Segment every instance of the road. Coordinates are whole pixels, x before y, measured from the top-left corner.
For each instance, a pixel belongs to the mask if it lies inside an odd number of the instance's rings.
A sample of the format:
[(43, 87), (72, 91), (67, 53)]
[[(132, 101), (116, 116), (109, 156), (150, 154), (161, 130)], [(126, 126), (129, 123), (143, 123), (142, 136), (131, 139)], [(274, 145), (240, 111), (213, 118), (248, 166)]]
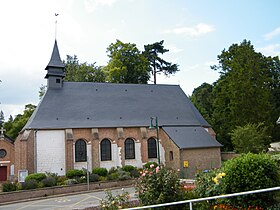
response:
[[(59, 196), (43, 199), (16, 203), (5, 205), (0, 205), (0, 210), (39, 210), (37, 209), (44, 210), (64, 210), (83, 209), (87, 207), (95, 206), (99, 205), (101, 200), (105, 198), (105, 194), (104, 190), (100, 191), (93, 191), (80, 194)], [(132, 186), (128, 188), (123, 188), (125, 192), (129, 192), (132, 199), (135, 198), (135, 190)], [(112, 195), (123, 193), (122, 189), (113, 189), (110, 191), (114, 194)]]

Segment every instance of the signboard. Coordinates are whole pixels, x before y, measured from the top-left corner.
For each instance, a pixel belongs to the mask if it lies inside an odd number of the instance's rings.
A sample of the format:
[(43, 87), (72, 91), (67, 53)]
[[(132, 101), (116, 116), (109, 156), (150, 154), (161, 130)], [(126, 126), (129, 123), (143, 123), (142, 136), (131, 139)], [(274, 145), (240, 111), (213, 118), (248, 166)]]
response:
[(18, 182), (24, 182), (26, 177), (28, 176), (28, 170), (19, 170), (18, 173)]
[(183, 167), (186, 168), (190, 165), (189, 164), (188, 161), (184, 161), (183, 163)]

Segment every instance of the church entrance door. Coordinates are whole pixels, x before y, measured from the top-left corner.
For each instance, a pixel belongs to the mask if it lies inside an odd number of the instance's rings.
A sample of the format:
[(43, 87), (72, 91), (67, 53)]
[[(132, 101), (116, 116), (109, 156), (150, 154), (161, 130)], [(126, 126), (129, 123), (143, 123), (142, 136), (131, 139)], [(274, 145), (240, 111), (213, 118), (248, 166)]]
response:
[(7, 179), (7, 166), (0, 166), (0, 181), (6, 181)]

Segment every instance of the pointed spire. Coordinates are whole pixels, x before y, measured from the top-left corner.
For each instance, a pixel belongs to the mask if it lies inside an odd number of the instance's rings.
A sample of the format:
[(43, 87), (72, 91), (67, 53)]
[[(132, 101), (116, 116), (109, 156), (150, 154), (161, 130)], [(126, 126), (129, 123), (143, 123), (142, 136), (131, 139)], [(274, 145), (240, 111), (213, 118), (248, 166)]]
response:
[(55, 43), (53, 49), (52, 55), (48, 65), (47, 64), (46, 70), (47, 70), (51, 67), (64, 68), (65, 66), (62, 62), (60, 56), (57, 44), (57, 42), (55, 39)]

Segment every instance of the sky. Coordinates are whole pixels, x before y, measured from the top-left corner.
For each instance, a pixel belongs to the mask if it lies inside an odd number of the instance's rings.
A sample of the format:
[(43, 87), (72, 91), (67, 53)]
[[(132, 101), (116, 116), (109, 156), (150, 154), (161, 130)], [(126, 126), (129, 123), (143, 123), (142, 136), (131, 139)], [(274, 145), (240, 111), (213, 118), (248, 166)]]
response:
[(178, 64), (180, 71), (174, 75), (167, 77), (161, 75), (157, 77), (157, 84), (171, 84), (180, 85), (186, 95), (191, 95), (193, 90), (205, 82), (212, 84), (219, 78), (219, 73), (211, 69), (211, 65), (218, 64), (217, 56), (225, 49), (226, 51), (233, 43), (241, 43), (244, 39), (250, 40), (256, 51), (268, 56), (280, 56), (280, 1), (276, 0), (144, 0), (30, 0), (10, 0), (8, 1), (0, 1), (0, 24), (1, 29), (0, 38), (0, 110), (4, 111), (5, 121), (11, 116), (23, 113), (26, 104), (30, 103), (35, 105), (39, 104), (39, 88), (47, 82), (44, 77), (47, 73), (45, 69), (50, 59), (55, 39), (57, 39), (61, 59), (66, 61), (66, 55), (77, 55), (80, 62), (94, 63), (98, 66), (105, 66), (109, 60), (106, 50), (111, 43), (115, 43), (117, 39), (126, 43), (134, 43), (139, 50), (143, 51), (146, 44), (150, 44), (164, 40), (164, 47), (170, 50), (162, 56), (165, 60)]

